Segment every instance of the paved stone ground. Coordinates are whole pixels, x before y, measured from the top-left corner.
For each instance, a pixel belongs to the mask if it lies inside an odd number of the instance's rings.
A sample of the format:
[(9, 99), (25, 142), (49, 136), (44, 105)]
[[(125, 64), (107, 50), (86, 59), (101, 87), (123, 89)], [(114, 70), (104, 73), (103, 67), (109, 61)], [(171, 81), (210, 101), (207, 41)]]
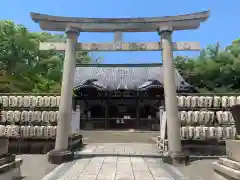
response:
[[(148, 154), (156, 151), (156, 145), (151, 144), (121, 143), (107, 143), (102, 144), (100, 143), (90, 144), (86, 146), (83, 152), (87, 154), (91, 154), (95, 152), (103, 153), (103, 156), (96, 156), (88, 158), (77, 159), (73, 162), (63, 164), (58, 167), (50, 174), (43, 179), (44, 180), (99, 180), (171, 180), (178, 179), (182, 177), (181, 173), (176, 169), (172, 169), (169, 165), (163, 163), (160, 158), (144, 157)], [(138, 157), (134, 157), (131, 155), (139, 155)], [(76, 157), (82, 153), (78, 152)], [(114, 154), (112, 156), (108, 155), (112, 153)], [(104, 152), (109, 153), (104, 155)], [(126, 155), (124, 156), (118, 156), (120, 155)]]
[[(17, 158), (23, 158), (23, 164), (21, 167), (21, 171), (24, 178), (23, 180), (76, 180), (80, 179), (83, 180), (87, 179), (96, 180), (107, 180), (111, 179), (116, 180), (173, 180), (214, 180), (214, 178), (211, 163), (215, 160), (200, 160), (192, 162), (191, 164), (187, 166), (173, 167), (162, 162), (160, 158), (143, 157), (145, 156), (143, 155), (150, 152), (155, 154), (156, 146), (152, 144), (122, 143), (96, 143), (87, 145), (83, 152), (87, 153), (102, 152), (103, 156), (97, 156), (89, 158), (76, 159), (75, 161), (67, 163), (58, 166), (47, 163), (47, 155), (18, 155)], [(134, 157), (134, 153), (143, 156)], [(125, 153), (126, 156), (118, 156)], [(108, 154), (113, 154), (110, 156), (106, 156)], [(105, 150), (107, 154), (104, 154)], [(109, 153), (113, 151), (114, 153)]]
[(100, 156), (98, 155), (113, 156), (117, 155), (120, 156), (131, 156), (129, 155), (135, 156), (160, 157), (161, 155), (156, 147), (156, 144), (135, 143), (91, 143), (93, 144), (88, 144), (83, 150), (76, 153), (76, 155), (91, 155)]
[(215, 179), (212, 166), (212, 162), (217, 161), (216, 159), (214, 160), (200, 160), (192, 162), (191, 163), (190, 165), (186, 166), (184, 166), (178, 167), (178, 170), (185, 176), (186, 180), (213, 180)]
[(25, 154), (21, 155), (17, 155), (17, 158), (23, 159), (23, 163), (21, 167), (21, 172), (23, 179), (24, 180), (39, 180), (45, 176), (45, 175), (54, 170), (57, 166), (58, 165), (55, 165), (48, 163), (47, 159), (47, 155), (43, 154)]
[(143, 143), (156, 144), (156, 142), (155, 140), (158, 135), (159, 137), (159, 131), (136, 131), (132, 132), (124, 130), (102, 130), (104, 131), (96, 130), (81, 130), (80, 132), (83, 136), (86, 143), (86, 144), (95, 143)]
[(66, 163), (55, 170), (55, 171), (45, 178), (41, 180), (174, 180), (170, 173), (166, 171), (164, 167), (162, 162), (154, 158), (129, 157), (124, 157), (110, 156), (108, 157), (96, 157), (84, 159), (80, 159), (70, 163)]

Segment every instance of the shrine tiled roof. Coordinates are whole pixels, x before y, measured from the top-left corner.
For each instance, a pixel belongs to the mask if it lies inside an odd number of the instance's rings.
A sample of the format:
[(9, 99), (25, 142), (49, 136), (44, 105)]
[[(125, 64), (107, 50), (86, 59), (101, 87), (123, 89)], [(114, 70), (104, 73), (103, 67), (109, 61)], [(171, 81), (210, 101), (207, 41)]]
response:
[[(162, 64), (83, 64), (77, 66), (75, 71), (74, 86), (77, 89), (81, 87), (87, 86), (91, 85), (97, 88), (111, 90), (123, 89), (134, 90), (145, 87), (151, 85), (159, 86), (163, 86), (163, 75), (164, 73)], [(175, 78), (177, 86), (177, 89), (179, 89), (187, 87), (191, 87), (180, 75), (176, 69), (175, 72)]]

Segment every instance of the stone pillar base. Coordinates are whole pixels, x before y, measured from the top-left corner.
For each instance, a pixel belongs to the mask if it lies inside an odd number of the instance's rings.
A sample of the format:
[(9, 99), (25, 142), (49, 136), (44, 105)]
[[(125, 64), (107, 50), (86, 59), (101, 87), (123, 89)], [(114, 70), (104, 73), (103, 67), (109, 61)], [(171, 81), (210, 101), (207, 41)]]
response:
[(178, 165), (187, 165), (189, 162), (189, 156), (183, 153), (176, 155), (169, 155), (164, 157), (163, 160), (164, 162), (169, 164), (177, 166)]
[(48, 153), (48, 161), (52, 164), (60, 164), (66, 162), (72, 161), (74, 156), (74, 153), (68, 150), (58, 151), (60, 150), (53, 150), (49, 152)]

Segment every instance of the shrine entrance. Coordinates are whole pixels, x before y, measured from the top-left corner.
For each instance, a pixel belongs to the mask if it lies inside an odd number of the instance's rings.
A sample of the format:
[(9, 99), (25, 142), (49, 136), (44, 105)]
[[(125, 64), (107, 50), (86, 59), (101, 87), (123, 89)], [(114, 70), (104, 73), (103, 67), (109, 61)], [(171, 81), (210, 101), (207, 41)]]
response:
[[(167, 127), (169, 150), (169, 154), (172, 159), (178, 158), (183, 156), (182, 153), (180, 134), (180, 122), (178, 117), (177, 98), (176, 75), (173, 63), (173, 51), (179, 51), (200, 50), (200, 46), (199, 43), (193, 42), (172, 42), (172, 33), (179, 30), (198, 29), (201, 23), (208, 19), (209, 15), (208, 11), (196, 13), (176, 16), (174, 16), (147, 18), (74, 18), (68, 17), (52, 16), (35, 13), (31, 13), (31, 16), (34, 21), (38, 23), (43, 30), (52, 31), (65, 31), (67, 38), (66, 43), (44, 43), (40, 44), (40, 50), (55, 50), (65, 52), (64, 68), (62, 80), (61, 97), (61, 101), (59, 109), (59, 115), (55, 148), (53, 151), (49, 152), (49, 160), (52, 162), (61, 160), (64, 161), (69, 160), (69, 158), (73, 158), (72, 153), (68, 151), (68, 128), (70, 123), (72, 107), (72, 93), (74, 84), (76, 51), (162, 51), (163, 71), (163, 79), (166, 113), (168, 121), (167, 123)], [(160, 36), (160, 42), (136, 43), (114, 42), (116, 43), (76, 43), (80, 32), (157, 32)], [(104, 83), (99, 86), (99, 84), (92, 81), (92, 86), (99, 88), (106, 88)], [(150, 79), (146, 79), (148, 86), (155, 86), (154, 81)], [(124, 84), (120, 84), (119, 89), (125, 89)]]

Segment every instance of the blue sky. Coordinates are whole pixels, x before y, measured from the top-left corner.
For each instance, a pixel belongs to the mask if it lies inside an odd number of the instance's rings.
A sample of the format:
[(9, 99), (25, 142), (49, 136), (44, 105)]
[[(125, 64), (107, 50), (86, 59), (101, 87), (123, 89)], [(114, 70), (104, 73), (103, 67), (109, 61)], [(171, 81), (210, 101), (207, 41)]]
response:
[[(31, 31), (41, 31), (38, 25), (33, 22), (30, 17), (30, 12), (35, 12), (53, 15), (67, 16), (84, 17), (111, 17), (115, 18), (120, 17), (144, 17), (163, 16), (176, 15), (201, 11), (209, 10), (211, 11), (211, 15), (208, 21), (202, 24), (200, 28), (196, 30), (174, 32), (173, 37), (173, 41), (197, 41), (201, 43), (201, 47), (205, 47), (209, 44), (215, 44), (218, 40), (222, 47), (231, 44), (232, 40), (240, 37), (240, 1), (238, 0), (156, 0), (121, 0), (119, 1), (109, 0), (29, 0), (1, 0), (0, 20), (12, 20), (16, 23), (23, 24)], [(96, 53), (91, 54), (96, 57), (100, 56), (104, 58), (103, 63), (142, 63), (161, 62), (161, 52), (107, 52), (101, 53)], [(155, 33), (124, 33), (124, 41), (130, 42), (159, 41), (159, 36)], [(82, 33), (80, 36), (79, 41), (86, 42), (107, 42), (113, 40), (113, 34), (109, 33)], [(176, 52), (175, 55), (184, 55), (195, 56), (199, 53)]]

